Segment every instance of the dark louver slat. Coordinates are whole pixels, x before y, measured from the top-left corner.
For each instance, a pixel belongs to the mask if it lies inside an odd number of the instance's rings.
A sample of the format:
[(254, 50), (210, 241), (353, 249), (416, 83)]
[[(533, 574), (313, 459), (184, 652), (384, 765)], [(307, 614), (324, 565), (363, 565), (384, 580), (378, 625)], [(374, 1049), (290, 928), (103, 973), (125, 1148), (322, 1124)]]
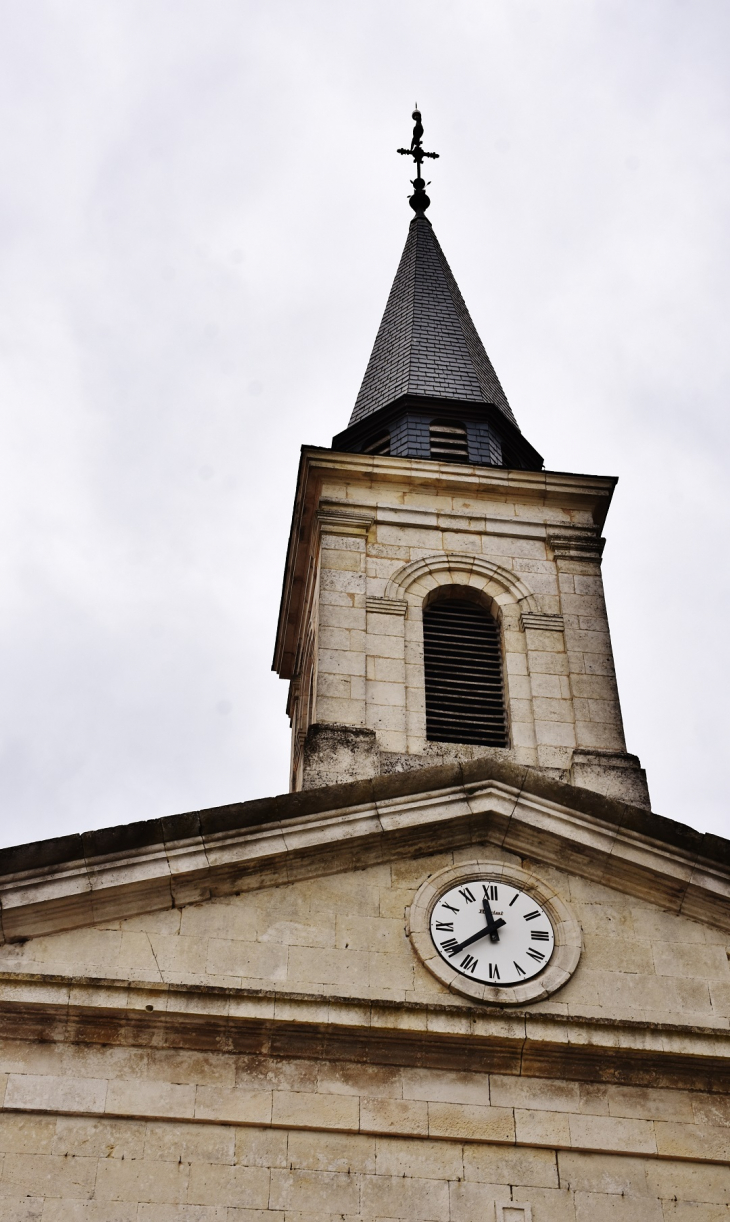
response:
[(364, 448), (363, 452), (375, 455), (390, 455), (390, 433), (386, 432), (378, 437)]
[(497, 624), (487, 611), (474, 603), (455, 599), (448, 599), (431, 604), (425, 609), (423, 619), (427, 738), (436, 741), (505, 747), (507, 743), (500, 642)]
[(436, 423), (430, 424), (430, 455), (432, 459), (443, 461), (462, 462), (466, 464), (469, 460), (466, 430), (463, 424)]

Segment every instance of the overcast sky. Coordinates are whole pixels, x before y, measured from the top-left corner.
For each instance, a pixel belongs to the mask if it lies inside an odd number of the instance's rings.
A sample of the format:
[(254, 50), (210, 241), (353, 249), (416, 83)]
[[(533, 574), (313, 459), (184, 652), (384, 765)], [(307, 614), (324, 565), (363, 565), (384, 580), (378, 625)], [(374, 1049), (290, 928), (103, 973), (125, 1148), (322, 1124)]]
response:
[(730, 706), (728, 532), (730, 6), (723, 0), (181, 0), (3, 0), (0, 4), (0, 198), (1, 598), (0, 835), (7, 844), (282, 792), (288, 785), (286, 686), (269, 671), (299, 446), (327, 445), (348, 420), (405, 238), (409, 168), (394, 150), (409, 141), (415, 100), (440, 161), (430, 164), (431, 219), (523, 431), (553, 469), (620, 476), (606, 528), (605, 580), (628, 743), (648, 770), (655, 810), (696, 827), (730, 835), (726, 766)]

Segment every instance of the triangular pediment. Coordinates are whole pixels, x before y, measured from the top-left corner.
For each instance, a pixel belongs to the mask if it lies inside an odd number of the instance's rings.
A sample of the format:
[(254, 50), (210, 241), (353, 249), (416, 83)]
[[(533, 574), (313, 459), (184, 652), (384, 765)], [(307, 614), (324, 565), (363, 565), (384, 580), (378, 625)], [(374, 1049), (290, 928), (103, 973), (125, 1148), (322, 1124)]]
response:
[(695, 919), (666, 911), (654, 901), (487, 843), (473, 842), (435, 851), (401, 854), (356, 869), (353, 862), (343, 868), (254, 887), (156, 911), (99, 920), (85, 928), (48, 933), (0, 948), (0, 971), (48, 989), (66, 980), (83, 989), (90, 980), (101, 986), (108, 1006), (116, 993), (171, 990), (173, 996), (200, 989), (214, 997), (296, 1002), (303, 1011), (316, 1010), (325, 997), (330, 1005), (345, 1007), (348, 1002), (411, 1005), (416, 1011), (435, 1006), (472, 1010), (476, 1000), (430, 967), (413, 936), (414, 914), (424, 888), (445, 874), (464, 878), (528, 872), (537, 893), (558, 896), (563, 916), (580, 928), (580, 965), (552, 996), (536, 998), (538, 1011), (623, 1022), (636, 1020), (701, 1025), (730, 1008), (730, 986), (724, 932)]
[[(264, 1050), (388, 1063), (415, 1063), (578, 1078), (616, 1071), (638, 1082), (716, 1081), (726, 1073), (730, 983), (725, 944), (729, 919), (726, 844), (639, 810), (551, 780), (533, 770), (481, 761), (363, 781), (5, 851), (2, 883), (3, 919), (8, 944), (0, 949), (0, 1013), (7, 1032), (31, 1039), (66, 1036), (89, 1043), (162, 1041), (168, 1047)], [(444, 871), (474, 867), (483, 873), (527, 871), (540, 894), (553, 897), (574, 944), (572, 964), (550, 992), (505, 1009), (453, 986), (429, 962), (414, 917), (426, 891)]]
[(730, 931), (730, 845), (724, 840), (700, 833), (651, 813), (551, 779), (535, 769), (486, 761), (424, 769), (141, 823), (4, 850), (0, 856), (0, 888), (4, 940), (8, 942), (184, 906), (214, 898), (290, 884), (299, 880), (353, 872), (382, 863), (468, 849), (468, 845), (488, 846), (652, 903), (662, 910)]

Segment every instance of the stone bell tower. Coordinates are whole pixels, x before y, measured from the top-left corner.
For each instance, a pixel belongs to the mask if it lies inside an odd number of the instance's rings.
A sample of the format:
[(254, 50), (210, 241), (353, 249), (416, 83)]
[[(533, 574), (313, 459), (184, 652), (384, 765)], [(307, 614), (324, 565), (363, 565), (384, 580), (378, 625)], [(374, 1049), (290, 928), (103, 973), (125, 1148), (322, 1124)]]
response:
[[(542, 457), (522, 434), (428, 218), (422, 166), (422, 125), (417, 111), (411, 154), (416, 164), (411, 222), (402, 256), (348, 427), (333, 439), (332, 449), (303, 446), (283, 590), (273, 669), (290, 682), (288, 709), (292, 727), (291, 788), (303, 789), (486, 755), (539, 769), (560, 780), (649, 808), (646, 778), (638, 759), (626, 751), (601, 575), (602, 530), (617, 479), (545, 470)], [(468, 639), (469, 603), (496, 641), (490, 663), (482, 638)], [(449, 600), (464, 613), (449, 620), (442, 607)]]
[(303, 450), (283, 592), (275, 666), (290, 682), (293, 790), (305, 790), (16, 846), (0, 852), (0, 1218), (20, 1222), (606, 1222), (727, 1222), (730, 1200), (730, 842), (651, 813), (643, 771), (625, 749), (601, 580), (601, 531), (616, 480), (550, 471), (522, 436), (427, 219), (417, 116), (414, 220), (351, 423), (330, 448)]

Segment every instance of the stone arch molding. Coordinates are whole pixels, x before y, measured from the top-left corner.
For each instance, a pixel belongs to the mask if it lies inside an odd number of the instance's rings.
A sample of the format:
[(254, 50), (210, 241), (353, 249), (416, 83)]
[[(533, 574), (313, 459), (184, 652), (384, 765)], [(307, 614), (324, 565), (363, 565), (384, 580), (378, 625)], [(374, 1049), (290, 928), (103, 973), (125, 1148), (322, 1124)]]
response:
[(521, 611), (540, 613), (538, 599), (521, 578), (494, 562), (471, 553), (434, 553), (404, 566), (393, 575), (386, 586), (384, 597), (389, 600), (405, 600), (412, 604), (420, 604), (429, 591), (441, 585), (467, 585), (488, 594), (501, 608), (510, 603), (518, 604)]

